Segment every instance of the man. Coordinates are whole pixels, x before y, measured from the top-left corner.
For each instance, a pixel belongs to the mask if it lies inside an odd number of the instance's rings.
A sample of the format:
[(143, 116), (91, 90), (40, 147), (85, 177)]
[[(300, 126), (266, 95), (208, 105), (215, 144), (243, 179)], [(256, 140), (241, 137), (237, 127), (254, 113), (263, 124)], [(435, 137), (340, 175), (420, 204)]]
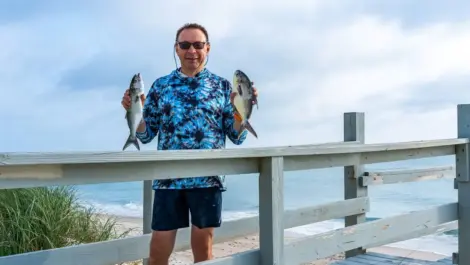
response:
[[(176, 35), (175, 50), (180, 60), (181, 66), (168, 75), (158, 78), (151, 87), (146, 97), (142, 96), (144, 104), (144, 118), (137, 130), (137, 136), (143, 144), (148, 143), (158, 134), (158, 150), (193, 149), (214, 149), (225, 148), (226, 136), (236, 145), (242, 144), (246, 138), (247, 131), (238, 132), (241, 125), (240, 115), (234, 111), (230, 82), (225, 79), (210, 72), (205, 66), (210, 49), (208, 33), (200, 24), (186, 24), (178, 30)], [(157, 180), (153, 182), (154, 198), (149, 264), (154, 265), (168, 265), (169, 259), (174, 247), (177, 229), (189, 226), (189, 210), (191, 214), (191, 245), (195, 263), (212, 259), (212, 243), (214, 228), (221, 226), (222, 193), (225, 189), (224, 176), (201, 176), (203, 177)], [(130, 100), (126, 90), (122, 102), (124, 108), (128, 109)]]

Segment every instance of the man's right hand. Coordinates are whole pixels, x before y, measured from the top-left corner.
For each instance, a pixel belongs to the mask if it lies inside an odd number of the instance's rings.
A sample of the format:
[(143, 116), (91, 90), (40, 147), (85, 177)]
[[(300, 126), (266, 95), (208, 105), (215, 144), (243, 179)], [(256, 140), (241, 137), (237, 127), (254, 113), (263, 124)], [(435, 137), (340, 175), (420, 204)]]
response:
[[(124, 94), (122, 99), (121, 103), (124, 108), (124, 109), (128, 110), (130, 107), (131, 100), (129, 94), (129, 89), (127, 89)], [(142, 94), (140, 98), (143, 106), (146, 98), (145, 94)]]

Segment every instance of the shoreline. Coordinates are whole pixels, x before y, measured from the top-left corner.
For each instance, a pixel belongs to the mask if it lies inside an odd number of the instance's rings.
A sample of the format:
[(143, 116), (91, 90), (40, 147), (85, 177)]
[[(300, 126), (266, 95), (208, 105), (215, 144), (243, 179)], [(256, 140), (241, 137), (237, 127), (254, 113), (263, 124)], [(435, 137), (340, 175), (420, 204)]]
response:
[[(214, 244), (213, 249), (214, 258), (218, 258), (231, 255), (237, 253), (259, 248), (259, 239), (257, 234), (244, 236), (227, 242)], [(433, 252), (423, 251), (387, 246), (381, 246), (368, 249), (368, 251), (378, 253), (412, 258), (433, 261), (447, 257), (448, 256)], [(107, 214), (101, 214), (98, 216), (106, 217), (110, 216), (116, 218), (118, 233), (129, 229), (134, 229), (129, 235), (130, 236), (142, 235), (143, 219), (144, 218), (123, 216)], [(173, 252), (170, 259), (170, 265), (181, 265), (192, 264), (192, 254), (190, 249), (188, 250)], [(343, 260), (345, 254), (341, 253), (329, 257), (304, 264), (305, 265), (327, 265), (339, 260)], [(306, 236), (306, 235), (293, 232), (285, 231), (285, 242), (289, 242), (296, 239)], [(143, 263), (134, 261), (134, 262), (123, 263), (123, 265), (137, 265)]]

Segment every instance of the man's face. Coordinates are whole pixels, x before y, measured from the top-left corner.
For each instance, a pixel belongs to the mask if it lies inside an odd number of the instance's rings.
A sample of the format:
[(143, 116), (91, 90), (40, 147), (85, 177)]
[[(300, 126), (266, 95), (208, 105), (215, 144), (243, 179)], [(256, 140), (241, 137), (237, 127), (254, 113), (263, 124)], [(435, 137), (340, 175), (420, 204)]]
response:
[(205, 61), (210, 49), (210, 45), (206, 43), (207, 41), (204, 34), (201, 30), (197, 29), (185, 29), (180, 33), (176, 47), (176, 52), (180, 60), (183, 67), (191, 71), (195, 71), (203, 68)]

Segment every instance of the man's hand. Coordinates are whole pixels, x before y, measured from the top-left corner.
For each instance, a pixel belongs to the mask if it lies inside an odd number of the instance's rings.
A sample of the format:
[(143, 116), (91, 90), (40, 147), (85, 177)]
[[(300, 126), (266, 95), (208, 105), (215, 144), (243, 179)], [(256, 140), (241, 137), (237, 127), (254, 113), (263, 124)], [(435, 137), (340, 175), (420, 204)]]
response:
[[(127, 89), (124, 94), (122, 99), (121, 103), (124, 108), (124, 109), (128, 110), (130, 107), (131, 100), (129, 94), (129, 89)], [(143, 94), (140, 96), (142, 104), (143, 106), (146, 98), (145, 94)]]

